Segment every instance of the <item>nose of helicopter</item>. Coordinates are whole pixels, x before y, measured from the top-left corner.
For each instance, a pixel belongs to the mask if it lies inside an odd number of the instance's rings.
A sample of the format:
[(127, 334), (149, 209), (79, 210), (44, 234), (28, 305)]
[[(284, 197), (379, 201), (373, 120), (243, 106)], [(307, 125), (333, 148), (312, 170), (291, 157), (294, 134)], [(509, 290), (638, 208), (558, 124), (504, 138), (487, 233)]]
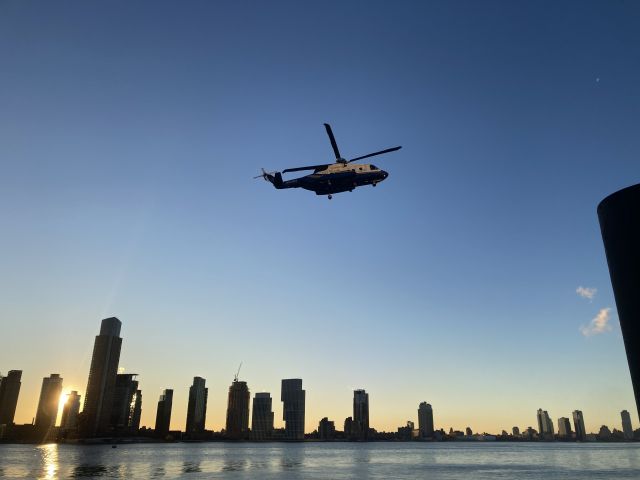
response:
[(386, 179), (387, 178), (389, 174), (386, 171), (382, 170), (381, 172), (382, 180)]

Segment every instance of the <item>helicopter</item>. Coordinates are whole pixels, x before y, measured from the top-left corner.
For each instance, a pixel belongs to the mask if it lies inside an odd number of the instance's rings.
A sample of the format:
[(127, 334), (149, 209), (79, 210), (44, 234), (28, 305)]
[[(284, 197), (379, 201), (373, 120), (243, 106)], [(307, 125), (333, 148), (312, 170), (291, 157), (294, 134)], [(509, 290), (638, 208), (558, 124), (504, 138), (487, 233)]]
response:
[[(325, 123), (325, 128), (330, 140), (336, 159), (335, 163), (323, 164), (285, 169), (281, 172), (267, 172), (262, 168), (262, 174), (253, 178), (262, 178), (274, 185), (275, 189), (301, 188), (312, 191), (319, 195), (327, 195), (330, 201), (333, 194), (347, 191), (351, 191), (360, 186), (370, 185), (374, 187), (388, 177), (388, 173), (372, 164), (353, 164), (355, 161), (399, 150), (401, 146), (390, 148), (347, 160), (342, 157), (340, 153), (330, 125)], [(313, 173), (295, 179), (283, 180), (282, 174), (301, 171), (313, 170)]]

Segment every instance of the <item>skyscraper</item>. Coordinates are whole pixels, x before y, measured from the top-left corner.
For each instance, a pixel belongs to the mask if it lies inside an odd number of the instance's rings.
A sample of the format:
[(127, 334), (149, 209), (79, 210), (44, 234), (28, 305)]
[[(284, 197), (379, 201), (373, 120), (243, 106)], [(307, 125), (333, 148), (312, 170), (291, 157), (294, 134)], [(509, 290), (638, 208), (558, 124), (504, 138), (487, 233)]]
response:
[(640, 412), (640, 294), (640, 278), (638, 274), (640, 270), (640, 214), (640, 183), (623, 189), (610, 195), (601, 201), (597, 210), (610, 276), (615, 298), (621, 330), (623, 337), (638, 412)]
[(364, 441), (368, 440), (369, 428), (369, 397), (365, 390), (360, 389), (354, 391), (353, 404), (353, 427), (356, 431), (357, 438)]
[(43, 378), (40, 396), (35, 419), (35, 426), (39, 431), (48, 432), (55, 426), (62, 389), (62, 384), (63, 380), (59, 374), (51, 374), (50, 377)]
[[(139, 424), (139, 413), (136, 412), (136, 407), (139, 409), (140, 405), (136, 406), (136, 402), (141, 402), (140, 394), (138, 388), (137, 374), (131, 374), (126, 373), (122, 374), (117, 374), (114, 390), (110, 424), (111, 428), (117, 431), (133, 433), (137, 430), (135, 421)], [(138, 419), (136, 419), (137, 413)]]
[(538, 409), (536, 416), (537, 420), (539, 435), (543, 438), (545, 430), (546, 426), (546, 421), (544, 417), (543, 411), (542, 409)]
[(189, 390), (189, 394), (186, 427), (186, 434), (192, 436), (196, 436), (204, 433), (205, 429), (206, 413), (208, 394), (208, 388), (205, 387), (206, 379), (199, 377), (194, 377), (192, 385)]
[(81, 432), (82, 436), (94, 436), (107, 432), (111, 421), (111, 412), (122, 341), (120, 337), (121, 323), (116, 317), (110, 317), (102, 321), (99, 335), (95, 339), (87, 387), (82, 415)]
[(537, 412), (537, 419), (539, 428), (540, 438), (547, 439), (554, 439), (554, 430), (552, 421), (547, 411), (543, 411), (541, 408)]
[(625, 439), (629, 440), (633, 439), (634, 435), (631, 420), (630, 414), (627, 410), (623, 410), (621, 413), (622, 426)]
[(253, 400), (252, 418), (251, 431), (253, 440), (263, 440), (271, 438), (273, 432), (274, 414), (272, 410), (272, 399), (269, 393), (265, 392), (260, 393), (256, 393)]
[(425, 402), (421, 402), (419, 406), (418, 413), (419, 435), (423, 438), (430, 438), (434, 436), (434, 430), (433, 413), (431, 405)]
[(571, 425), (570, 420), (565, 417), (560, 417), (558, 420), (558, 436), (561, 438), (570, 438), (572, 434)]
[(574, 425), (574, 429), (576, 434), (576, 440), (582, 441), (586, 440), (586, 432), (583, 415), (581, 411), (576, 410), (572, 413)]
[(281, 385), (281, 400), (283, 403), (283, 419), (285, 422), (285, 439), (290, 440), (304, 440), (305, 414), (305, 392), (302, 388), (302, 379), (283, 379)]
[(77, 391), (72, 391), (67, 397), (66, 401), (64, 405), (61, 420), (61, 426), (62, 430), (73, 430), (77, 428), (78, 424), (78, 416), (80, 408), (80, 396)]
[(11, 425), (13, 424), (21, 383), (22, 370), (10, 370), (6, 376), (0, 379), (0, 425)]
[(226, 435), (232, 439), (242, 439), (248, 434), (249, 416), (250, 393), (246, 382), (237, 380), (236, 377), (229, 388), (228, 397), (228, 405), (226, 421)]
[(172, 407), (173, 391), (172, 389), (165, 389), (158, 402), (155, 429), (155, 435), (163, 438), (167, 436), (170, 430), (170, 424)]

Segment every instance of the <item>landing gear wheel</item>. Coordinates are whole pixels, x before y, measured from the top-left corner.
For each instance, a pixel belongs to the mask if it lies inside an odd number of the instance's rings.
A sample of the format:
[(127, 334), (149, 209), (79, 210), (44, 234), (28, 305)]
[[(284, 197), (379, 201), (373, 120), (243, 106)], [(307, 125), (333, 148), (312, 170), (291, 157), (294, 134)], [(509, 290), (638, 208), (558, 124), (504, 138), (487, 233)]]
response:
[(377, 183), (376, 184), (375, 182), (371, 184), (373, 185), (371, 186), (376, 187)]
[(329, 201), (330, 200), (332, 199), (332, 195), (330, 193), (328, 196)]

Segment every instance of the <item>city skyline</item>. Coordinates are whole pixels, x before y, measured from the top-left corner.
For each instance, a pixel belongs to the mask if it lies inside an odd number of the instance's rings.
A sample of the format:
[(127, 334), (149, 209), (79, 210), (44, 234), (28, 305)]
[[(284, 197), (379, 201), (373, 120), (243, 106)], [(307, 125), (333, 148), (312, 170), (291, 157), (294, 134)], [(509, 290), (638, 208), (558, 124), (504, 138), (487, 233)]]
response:
[[(125, 323), (119, 373), (136, 373), (143, 400), (141, 425), (154, 426), (156, 401), (165, 389), (174, 390), (171, 428), (185, 429), (189, 387), (195, 375), (206, 379), (209, 390), (205, 428), (218, 430), (225, 425), (229, 386), (241, 360), (250, 392), (271, 392), (275, 427), (283, 427), (281, 379), (300, 378), (307, 393), (305, 430), (311, 431), (324, 416), (341, 428), (343, 419), (353, 415), (353, 390), (367, 389), (371, 427), (390, 432), (416, 418), (419, 401), (432, 404), (435, 424), (482, 432), (536, 426), (535, 412), (542, 407), (555, 419), (583, 410), (587, 431), (620, 424), (619, 412), (626, 409), (636, 425), (637, 414), (595, 207), (606, 195), (639, 181), (640, 69), (632, 45), (640, 44), (639, 4), (632, 2), (401, 2), (334, 2), (330, 6), (283, 1), (264, 4), (130, 2), (92, 4), (71, 0), (62, 4), (8, 2), (0, 14), (0, 53), (6, 73), (0, 93), (0, 216), (3, 220), (2, 251), (0, 372), (23, 371), (15, 420), (29, 424), (35, 416), (43, 378), (58, 372), (64, 380), (62, 392), (77, 391), (85, 405), (97, 321), (115, 315)], [(256, 176), (262, 167), (277, 169), (325, 162), (334, 158), (321, 124), (330, 122), (345, 159), (396, 144), (404, 148), (375, 162), (390, 175), (381, 185), (335, 195), (332, 200), (295, 190), (277, 191)]]
[[(86, 413), (78, 416), (81, 395), (75, 390), (63, 395), (63, 378), (56, 373), (43, 378), (34, 425), (38, 431), (49, 431), (56, 426), (78, 429), (81, 436), (95, 436), (117, 434), (134, 434), (141, 426), (158, 429), (160, 436), (166, 436), (170, 430), (183, 431), (179, 428), (172, 428), (173, 406), (173, 389), (164, 389), (157, 404), (154, 424), (142, 425), (142, 391), (138, 387), (137, 374), (117, 373), (123, 370), (118, 364), (123, 339), (121, 335), (122, 322), (116, 316), (101, 320), (99, 334), (95, 338), (91, 365), (86, 388), (95, 390)], [(238, 378), (239, 369), (228, 391), (225, 425), (221, 428), (207, 428), (208, 390), (206, 378), (195, 376), (189, 390), (184, 432), (188, 438), (199, 439), (205, 431), (224, 431), (229, 439), (249, 439), (249, 426), (258, 423), (258, 435), (250, 435), (252, 439), (269, 439), (275, 425), (270, 392), (257, 392), (252, 401), (258, 400), (258, 417), (254, 411), (248, 383)], [(281, 379), (281, 390), (283, 439), (302, 440), (307, 432), (306, 391), (302, 387), (303, 379)], [(350, 439), (367, 440), (370, 426), (369, 413), (369, 394), (363, 389), (353, 389), (352, 415), (345, 418), (345, 435)], [(23, 371), (11, 370), (6, 383), (0, 375), (0, 416), (10, 418), (18, 400)], [(444, 430), (444, 426), (435, 424), (432, 406), (423, 400), (418, 407), (417, 421), (409, 420), (406, 426), (418, 424), (416, 436), (432, 438), (434, 430)], [(537, 431), (541, 439), (552, 440), (556, 435), (553, 419), (546, 410), (538, 408), (536, 415)], [(575, 409), (572, 413), (575, 437), (584, 440), (591, 431), (586, 428), (582, 411)], [(621, 429), (628, 440), (633, 436), (631, 415), (623, 409), (620, 413)], [(572, 434), (570, 419), (560, 416), (557, 420), (559, 438), (566, 438)], [(467, 426), (464, 430), (471, 436), (472, 429)], [(514, 433), (519, 429), (519, 424), (511, 427)], [(480, 433), (495, 431), (488, 429), (479, 429)], [(98, 393), (96, 385), (104, 385)], [(330, 419), (323, 417), (320, 424)], [(532, 430), (530, 425), (521, 430)], [(452, 425), (449, 430), (457, 430)]]

